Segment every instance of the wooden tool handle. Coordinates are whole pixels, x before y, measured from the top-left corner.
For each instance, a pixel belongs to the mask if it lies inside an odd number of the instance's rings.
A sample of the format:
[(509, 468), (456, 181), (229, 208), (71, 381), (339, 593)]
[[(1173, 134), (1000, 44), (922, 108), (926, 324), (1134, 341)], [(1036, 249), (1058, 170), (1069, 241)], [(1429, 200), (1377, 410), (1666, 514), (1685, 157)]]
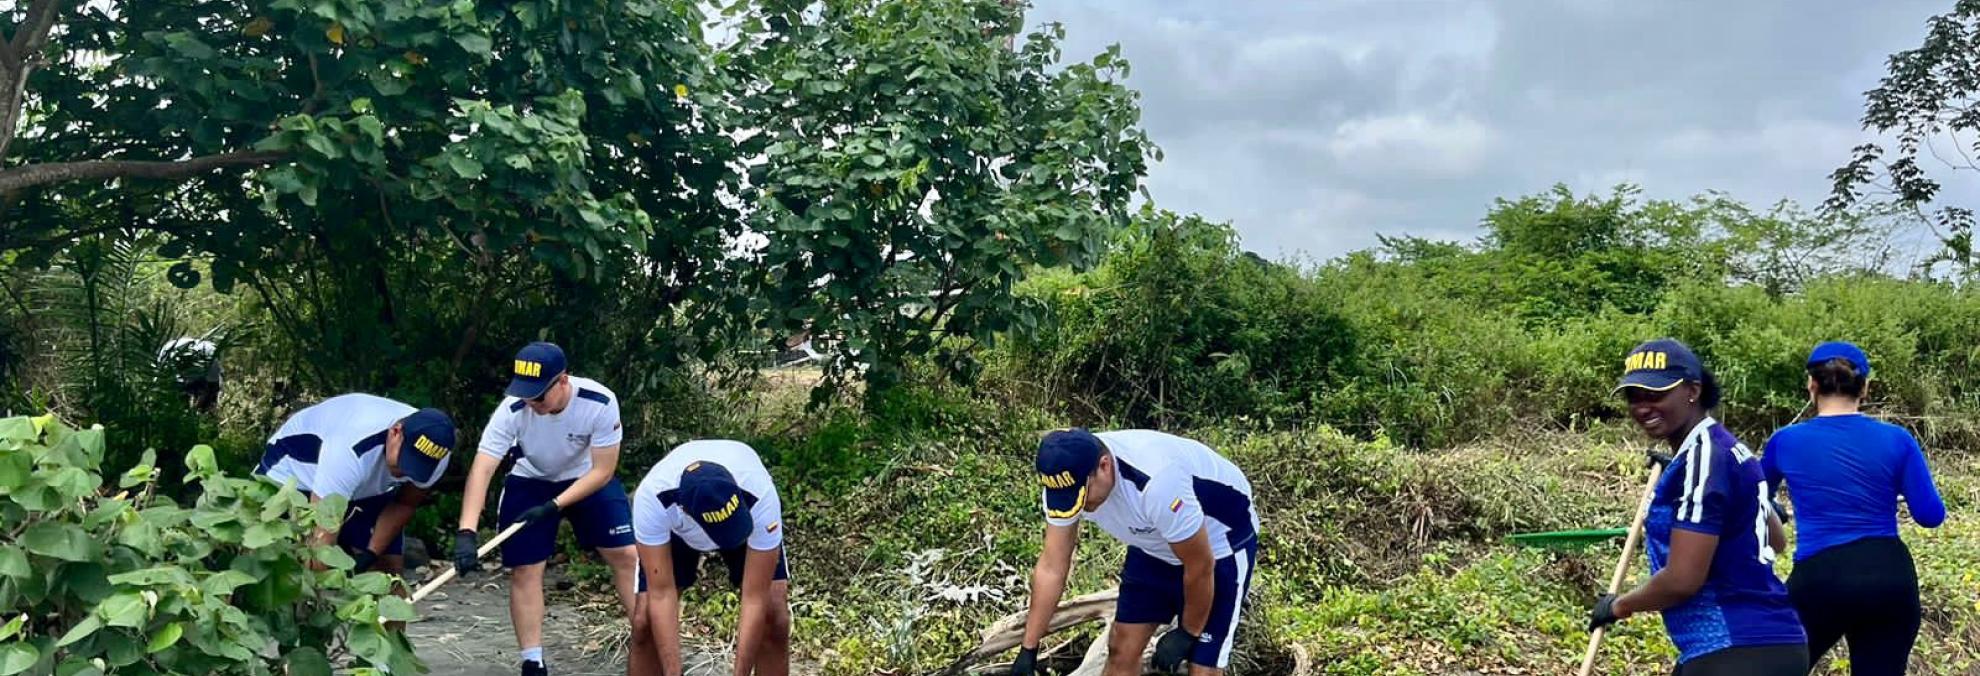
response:
[[(1608, 587), (1608, 593), (1612, 595), (1619, 593), (1627, 575), (1633, 552), (1641, 538), (1649, 509), (1654, 498), (1655, 490), (1664, 468), (1652, 465), (1640, 501), (1621, 554), (1617, 562)], [(1594, 664), (1606, 627), (1593, 631), (1579, 672), (1579, 676), (1590, 676), (1593, 672)]]
[[(416, 604), (447, 583), (453, 580), (457, 575), (456, 568), (448, 567), (432, 580), (423, 585), (411, 596), (410, 601)], [(523, 528), (528, 522), (517, 522), (499, 533), (493, 538), (478, 549), (476, 555), (477, 560), (486, 557), (508, 539)]]

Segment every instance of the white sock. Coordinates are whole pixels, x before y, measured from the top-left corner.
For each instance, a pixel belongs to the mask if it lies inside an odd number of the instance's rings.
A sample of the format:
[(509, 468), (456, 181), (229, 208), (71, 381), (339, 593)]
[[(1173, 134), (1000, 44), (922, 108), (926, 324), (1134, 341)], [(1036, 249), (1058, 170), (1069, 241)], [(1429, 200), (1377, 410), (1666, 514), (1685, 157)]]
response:
[(535, 662), (540, 665), (544, 664), (543, 653), (543, 647), (537, 646), (521, 650), (519, 655), (522, 661), (527, 662)]

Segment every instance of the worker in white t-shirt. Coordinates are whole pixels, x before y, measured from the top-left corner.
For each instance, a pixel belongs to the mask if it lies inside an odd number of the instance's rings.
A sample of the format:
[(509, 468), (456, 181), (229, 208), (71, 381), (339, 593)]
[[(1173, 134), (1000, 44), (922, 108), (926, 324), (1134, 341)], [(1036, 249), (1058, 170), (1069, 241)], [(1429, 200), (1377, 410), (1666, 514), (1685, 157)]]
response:
[(680, 591), (694, 584), (704, 555), (713, 554), (726, 565), (729, 582), (741, 591), (734, 673), (779, 676), (789, 673), (790, 625), (788, 566), (782, 545), (781, 503), (772, 478), (754, 450), (744, 443), (725, 440), (701, 440), (684, 443), (668, 453), (644, 478), (633, 497), (635, 530), (643, 574), (639, 600), (644, 622), (635, 617), (634, 631), (648, 633), (659, 652), (660, 674), (684, 673), (680, 641)]
[(1248, 480), (1236, 466), (1199, 442), (1151, 430), (1124, 430), (1095, 434), (1081, 428), (1048, 433), (1040, 443), (1037, 462), (1047, 523), (1045, 546), (1033, 572), (1029, 613), (1020, 652), (1010, 672), (1015, 676), (1035, 674), (1037, 650), (1065, 587), (1082, 520), (1089, 521), (1128, 545), (1109, 642), (1108, 675), (1139, 674), (1141, 655), (1157, 629), (1172, 622), (1177, 624), (1157, 641), (1152, 666), (1169, 673), (1188, 663), (1191, 676), (1215, 676), (1227, 669), (1241, 610), (1256, 563), (1259, 525)]
[[(629, 618), (634, 608), (637, 558), (633, 543), (630, 502), (615, 474), (623, 436), (619, 403), (612, 391), (592, 380), (568, 374), (565, 354), (557, 345), (537, 341), (522, 348), (513, 360), (511, 384), (484, 428), (467, 482), (456, 540), (455, 566), (461, 574), (478, 570), (478, 528), (488, 486), (502, 461), (512, 455), (516, 462), (504, 481), (498, 509), (500, 527), (525, 522), (524, 528), (502, 545), (502, 564), (510, 569), (510, 614), (519, 645), (523, 676), (547, 675), (542, 646), (543, 579), (561, 521), (569, 519), (580, 546), (597, 550), (613, 572), (615, 586)], [(651, 649), (635, 644), (635, 655)]]
[[(374, 568), (398, 574), (403, 568), (404, 527), (446, 468), (456, 440), (455, 423), (438, 409), (419, 409), (384, 397), (355, 393), (333, 397), (299, 411), (286, 420), (271, 437), (255, 473), (274, 483), (292, 483), (315, 503), (336, 495), (347, 499), (346, 516), (334, 538), (356, 561), (355, 571), (363, 572)], [(317, 540), (328, 543), (332, 534), (320, 530)]]

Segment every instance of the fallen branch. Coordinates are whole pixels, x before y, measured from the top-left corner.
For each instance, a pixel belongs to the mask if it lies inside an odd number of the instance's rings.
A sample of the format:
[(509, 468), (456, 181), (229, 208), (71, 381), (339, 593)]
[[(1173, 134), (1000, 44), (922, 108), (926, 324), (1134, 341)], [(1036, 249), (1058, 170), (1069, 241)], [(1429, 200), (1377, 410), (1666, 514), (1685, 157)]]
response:
[[(983, 633), (982, 643), (936, 674), (940, 676), (959, 676), (969, 670), (972, 665), (1019, 646), (1023, 640), (1028, 611), (1021, 611), (1004, 617), (993, 623)], [(1119, 594), (1118, 589), (1109, 589), (1062, 602), (1055, 611), (1046, 629), (1047, 636), (1070, 627), (1111, 617)], [(1104, 656), (1104, 637), (1099, 642)]]

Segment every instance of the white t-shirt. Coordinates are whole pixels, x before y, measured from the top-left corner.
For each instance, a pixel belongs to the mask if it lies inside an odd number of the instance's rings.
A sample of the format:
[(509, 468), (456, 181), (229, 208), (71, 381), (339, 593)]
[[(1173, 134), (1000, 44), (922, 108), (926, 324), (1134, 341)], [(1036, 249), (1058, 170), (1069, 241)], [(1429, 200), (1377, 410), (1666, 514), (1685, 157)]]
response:
[(553, 481), (575, 480), (592, 468), (591, 449), (619, 445), (623, 438), (618, 400), (610, 390), (591, 379), (571, 376), (572, 397), (562, 412), (551, 414), (536, 414), (518, 397), (505, 397), (491, 416), (481, 435), (478, 450), (479, 454), (499, 458), (506, 456), (512, 447), (520, 447), (521, 455), (511, 472), (514, 476)]
[(1182, 564), (1170, 545), (1193, 537), (1199, 529), (1207, 529), (1214, 556), (1221, 559), (1233, 553), (1231, 535), (1235, 531), (1242, 537), (1255, 537), (1259, 521), (1251, 504), (1252, 488), (1243, 473), (1232, 463), (1197, 441), (1150, 430), (1122, 430), (1096, 433), (1116, 462), (1116, 483), (1106, 501), (1092, 511), (1065, 518), (1046, 517), (1053, 526), (1071, 526), (1088, 519), (1123, 542), (1171, 564)]
[[(422, 489), (431, 487), (433, 481), (423, 484), (392, 476), (385, 458), (386, 435), (393, 424), (417, 411), (413, 406), (375, 395), (356, 393), (333, 397), (299, 411), (284, 422), (268, 442), (284, 451), (277, 461), (256, 471), (279, 484), (294, 478), (298, 489), (322, 497), (341, 495), (353, 501), (393, 492), (403, 483), (413, 483)], [(444, 474), (449, 458), (443, 458), (433, 476), (435, 481)]]
[(675, 537), (691, 548), (700, 551), (715, 551), (715, 544), (702, 528), (678, 504), (664, 505), (659, 498), (662, 493), (676, 489), (686, 468), (697, 461), (717, 464), (728, 470), (742, 489), (757, 500), (750, 510), (753, 529), (747, 541), (749, 549), (767, 551), (782, 544), (781, 503), (771, 476), (754, 450), (744, 443), (727, 440), (698, 440), (685, 443), (670, 451), (642, 480), (632, 500), (635, 538), (640, 545), (655, 546), (667, 544)]

